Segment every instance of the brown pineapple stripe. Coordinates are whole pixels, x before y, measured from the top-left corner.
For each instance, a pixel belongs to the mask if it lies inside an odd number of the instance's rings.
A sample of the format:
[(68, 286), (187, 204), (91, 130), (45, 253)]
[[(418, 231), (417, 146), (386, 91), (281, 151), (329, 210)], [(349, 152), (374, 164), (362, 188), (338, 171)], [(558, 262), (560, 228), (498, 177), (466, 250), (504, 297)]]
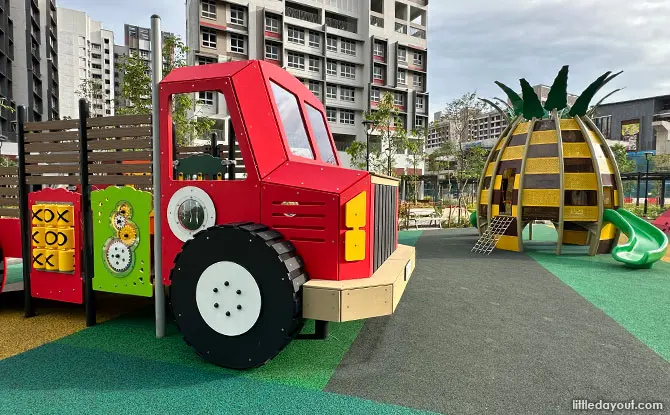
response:
[(564, 224), (564, 228), (565, 230), (578, 231), (586, 231), (586, 229), (578, 223), (565, 221)]
[(611, 239), (607, 240), (600, 240), (598, 247), (598, 251), (597, 249), (598, 254), (605, 254), (610, 253), (616, 244), (614, 239)]
[(523, 206), (522, 209), (522, 216), (524, 219), (529, 218), (540, 220), (547, 220), (558, 221), (559, 215), (559, 207), (543, 207), (527, 206)]
[(491, 176), (486, 176), (484, 179), (483, 186), (483, 190), (487, 190), (490, 189), (492, 178)]
[(509, 226), (502, 235), (509, 236), (518, 236), (517, 225), (517, 220), (515, 217), (511, 222)]
[[(598, 204), (597, 199), (598, 190), (565, 190), (564, 195), (564, 200), (565, 206), (578, 206), (583, 207), (596, 206), (596, 208)], [(587, 193), (586, 194), (587, 203), (583, 205), (574, 205), (572, 202), (572, 198), (573, 192)]]
[(525, 174), (524, 179), (524, 189), (558, 189), (560, 185), (560, 174)]
[(555, 130), (555, 123), (553, 119), (551, 120), (540, 120), (536, 121), (534, 126), (533, 131), (551, 131)]
[[(492, 204), (496, 205), (501, 203), (503, 199), (503, 194), (502, 190), (494, 190), (493, 193), (493, 200)], [(512, 202), (513, 206), (518, 200), (518, 196), (519, 194), (518, 189), (513, 189), (512, 194)]]
[(562, 141), (565, 143), (576, 143), (585, 142), (585, 140), (581, 131), (577, 130), (565, 130), (567, 131), (562, 131)]
[(558, 149), (556, 144), (535, 144), (529, 146), (527, 153), (527, 158), (535, 158), (554, 157), (558, 157)]
[(508, 147), (517, 146), (521, 146), (525, 145), (527, 135), (525, 134), (518, 134), (512, 136), (511, 139), (508, 144)]
[(516, 169), (517, 172), (520, 172), (522, 161), (521, 159), (517, 159), (515, 160), (509, 160), (501, 161), (498, 167), (498, 171), (497, 173), (498, 175), (502, 175), (505, 170), (508, 169)]
[(591, 173), (595, 172), (592, 160), (583, 158), (564, 158), (564, 173)]

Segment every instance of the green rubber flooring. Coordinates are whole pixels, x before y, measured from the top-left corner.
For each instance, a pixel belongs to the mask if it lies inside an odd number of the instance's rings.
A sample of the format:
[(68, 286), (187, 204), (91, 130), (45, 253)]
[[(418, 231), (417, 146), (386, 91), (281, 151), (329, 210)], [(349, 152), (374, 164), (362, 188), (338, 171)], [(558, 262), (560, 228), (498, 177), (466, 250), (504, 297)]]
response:
[[(624, 327), (633, 335), (665, 359), (670, 362), (670, 264), (662, 261), (655, 263), (651, 269), (630, 269), (615, 260), (609, 255), (585, 256), (586, 247), (565, 246), (565, 253), (559, 257), (555, 255), (556, 232), (553, 227), (542, 225), (535, 225), (533, 229), (533, 241), (525, 241), (525, 251), (542, 266)], [(528, 238), (527, 228), (523, 237)]]

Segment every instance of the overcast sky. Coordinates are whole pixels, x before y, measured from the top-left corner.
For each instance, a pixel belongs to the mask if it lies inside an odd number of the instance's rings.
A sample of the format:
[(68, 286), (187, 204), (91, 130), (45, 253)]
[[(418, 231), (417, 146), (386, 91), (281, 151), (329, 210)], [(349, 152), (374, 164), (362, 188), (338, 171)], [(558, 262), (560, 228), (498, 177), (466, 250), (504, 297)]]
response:
[[(615, 88), (626, 87), (609, 100), (622, 100), (670, 93), (670, 0), (431, 0), (429, 7), (428, 31), (429, 43), (429, 87), (431, 112), (441, 109), (448, 101), (469, 91), (476, 91), (482, 97), (504, 96), (494, 83), (496, 79), (518, 90), (518, 79), (524, 77), (532, 84), (551, 84), (561, 65), (570, 65), (569, 92), (578, 94), (592, 81), (608, 70), (625, 72), (605, 87), (601, 95)], [(183, 35), (185, 30), (185, 2), (181, 0), (56, 0), (59, 6), (86, 11), (92, 18), (102, 21), (105, 28), (113, 29), (118, 43), (123, 43), (123, 24), (127, 23), (150, 27), (150, 15), (155, 13), (161, 16), (164, 30)]]

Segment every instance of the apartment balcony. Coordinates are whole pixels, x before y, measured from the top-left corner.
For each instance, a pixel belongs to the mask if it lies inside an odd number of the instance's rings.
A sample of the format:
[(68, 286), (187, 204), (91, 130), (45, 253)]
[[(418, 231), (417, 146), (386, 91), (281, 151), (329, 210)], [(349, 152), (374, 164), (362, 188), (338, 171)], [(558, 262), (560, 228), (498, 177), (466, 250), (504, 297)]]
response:
[(426, 39), (426, 31), (416, 26), (419, 26), (414, 24), (410, 26), (409, 31), (409, 35), (413, 37), (421, 38), (422, 39)]
[(403, 22), (400, 22), (396, 21), (395, 24), (395, 32), (403, 34), (407, 34), (407, 24)]
[(384, 20), (383, 15), (375, 13), (376, 12), (371, 12), (370, 20), (370, 24), (371, 26), (375, 26), (380, 28), (384, 28)]
[(662, 111), (662, 112), (655, 114), (653, 118), (653, 122), (660, 122), (664, 121), (666, 122), (670, 122), (670, 111)]
[(343, 16), (336, 15), (331, 13), (326, 13), (326, 26), (356, 34), (358, 33), (357, 28), (357, 23), (356, 19), (351, 18)]
[(285, 10), (285, 16), (316, 24), (321, 24), (321, 19), (319, 14), (315, 12), (312, 12), (294, 7), (286, 5)]
[(413, 3), (418, 5), (424, 7), (428, 5), (428, 0), (409, 0), (410, 3)]

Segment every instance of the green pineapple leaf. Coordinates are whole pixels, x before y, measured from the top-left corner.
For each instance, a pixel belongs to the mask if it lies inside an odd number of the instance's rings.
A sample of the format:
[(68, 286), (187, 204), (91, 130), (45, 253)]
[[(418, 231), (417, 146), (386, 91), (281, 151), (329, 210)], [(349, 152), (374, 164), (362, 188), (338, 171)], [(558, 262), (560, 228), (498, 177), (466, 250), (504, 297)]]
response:
[(577, 99), (571, 109), (569, 114), (574, 117), (575, 116), (581, 116), (585, 115), (588, 109), (590, 102), (598, 91), (604, 84), (608, 78), (612, 71), (608, 71), (597, 79), (586, 88), (583, 92)]
[(533, 118), (537, 118), (541, 119), (546, 115), (546, 111), (544, 110), (540, 101), (535, 92), (530, 85), (525, 79), (520, 79), (521, 89), (522, 87), (523, 103), (523, 115), (527, 120), (531, 120)]
[(479, 98), (481, 101), (495, 108), (502, 116), (507, 122), (509, 124), (511, 120), (511, 118), (507, 112), (503, 111), (503, 109), (499, 106), (493, 102), (487, 99), (481, 98)]
[(559, 72), (553, 83), (548, 95), (544, 108), (549, 111), (555, 109), (559, 111), (563, 109), (567, 106), (567, 92), (568, 70), (569, 66), (565, 64)]
[(510, 100), (512, 104), (514, 111), (514, 115), (521, 115), (523, 112), (524, 103), (522, 98), (514, 91), (510, 88), (500, 82), (495, 81), (496, 85), (497, 85), (506, 93)]

